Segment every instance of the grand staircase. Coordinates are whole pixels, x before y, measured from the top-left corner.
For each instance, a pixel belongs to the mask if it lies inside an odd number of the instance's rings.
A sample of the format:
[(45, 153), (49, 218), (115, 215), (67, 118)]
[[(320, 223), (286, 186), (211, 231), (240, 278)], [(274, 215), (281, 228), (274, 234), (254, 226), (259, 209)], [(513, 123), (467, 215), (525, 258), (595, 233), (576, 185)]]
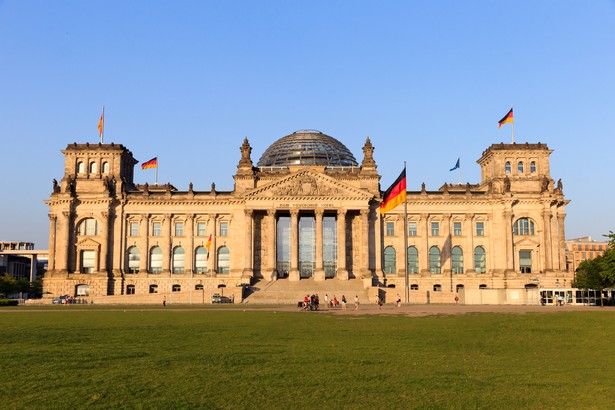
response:
[(351, 279), (346, 281), (335, 279), (328, 279), (324, 281), (316, 281), (312, 278), (296, 281), (291, 281), (287, 279), (280, 279), (275, 281), (269, 282), (261, 280), (252, 285), (248, 296), (244, 299), (243, 303), (254, 304), (290, 304), (295, 305), (307, 295), (318, 294), (321, 303), (324, 303), (324, 297), (326, 293), (331, 301), (335, 295), (340, 302), (344, 294), (349, 304), (352, 304), (355, 296), (358, 295), (361, 301), (365, 303), (368, 301), (368, 292), (363, 286), (363, 282), (358, 279)]

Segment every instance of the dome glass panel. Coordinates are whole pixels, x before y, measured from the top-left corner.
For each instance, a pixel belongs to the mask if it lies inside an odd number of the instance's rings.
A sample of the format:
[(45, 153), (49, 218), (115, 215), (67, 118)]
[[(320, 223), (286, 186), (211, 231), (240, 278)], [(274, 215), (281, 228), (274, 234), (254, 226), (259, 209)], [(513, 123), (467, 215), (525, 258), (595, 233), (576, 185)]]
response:
[(356, 159), (346, 146), (336, 139), (316, 130), (301, 130), (286, 136), (273, 143), (264, 153), (258, 162), (258, 167), (277, 166), (315, 165), (334, 166), (358, 166)]

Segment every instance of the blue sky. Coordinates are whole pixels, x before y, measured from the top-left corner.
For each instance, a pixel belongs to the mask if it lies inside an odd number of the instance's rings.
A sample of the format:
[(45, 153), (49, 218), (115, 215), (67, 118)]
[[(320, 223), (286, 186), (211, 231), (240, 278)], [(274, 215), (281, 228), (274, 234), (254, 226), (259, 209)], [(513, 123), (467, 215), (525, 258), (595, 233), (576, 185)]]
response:
[[(369, 1), (105, 1), (68, 1), (0, 0), (0, 129), (2, 176), (0, 183), (0, 240), (33, 241), (38, 249), (48, 248), (48, 207), (42, 202), (49, 197), (53, 180), (63, 178), (63, 149), (70, 143), (99, 142), (97, 125), (103, 103), (106, 115), (105, 141), (124, 144), (140, 162), (159, 156), (159, 183), (169, 182), (184, 191), (192, 181), (195, 190), (208, 190), (214, 181), (218, 190), (231, 190), (244, 136), (250, 140), (254, 164), (272, 142), (298, 129), (317, 129), (342, 141), (360, 162), (366, 136), (371, 137), (383, 189), (390, 185), (407, 161), (408, 189), (436, 189), (446, 182), (458, 183), (458, 173), (449, 171), (460, 156), (463, 182), (479, 183), (481, 173), (476, 161), (490, 144), (511, 141), (510, 125), (497, 129), (497, 121), (513, 106), (515, 113), (515, 142), (545, 142), (554, 152), (551, 157), (551, 177), (563, 180), (565, 196), (572, 201), (567, 208), (566, 237), (591, 236), (598, 239), (615, 228), (615, 191), (613, 187), (615, 142), (615, 1)], [(137, 183), (154, 182), (155, 171), (134, 170)]]

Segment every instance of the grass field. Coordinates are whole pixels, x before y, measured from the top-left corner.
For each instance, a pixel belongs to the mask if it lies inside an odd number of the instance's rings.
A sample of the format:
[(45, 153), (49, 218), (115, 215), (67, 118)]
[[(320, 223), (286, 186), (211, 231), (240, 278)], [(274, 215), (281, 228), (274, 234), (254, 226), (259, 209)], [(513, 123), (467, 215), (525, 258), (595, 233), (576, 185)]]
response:
[(615, 389), (615, 319), (610, 311), (515, 314), (475, 314), (421, 317), (398, 315), (336, 315), (325, 313), (277, 312), (273, 310), (168, 309), (145, 307), (113, 308), (67, 306), (30, 311), (4, 307), (0, 312), (2, 339), (0, 346), (0, 407), (9, 409), (70, 408), (119, 408), (292, 409), (311, 408), (338, 409), (476, 408), (535, 409), (611, 408)]

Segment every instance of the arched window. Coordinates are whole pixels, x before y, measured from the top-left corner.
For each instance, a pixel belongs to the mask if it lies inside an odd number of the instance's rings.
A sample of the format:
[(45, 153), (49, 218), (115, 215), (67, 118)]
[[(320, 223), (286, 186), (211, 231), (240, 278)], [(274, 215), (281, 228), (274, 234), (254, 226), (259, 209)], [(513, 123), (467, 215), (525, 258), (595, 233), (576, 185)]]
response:
[(419, 285), (417, 284), (414, 284), (410, 285), (410, 290), (414, 290), (418, 291), (419, 289)]
[(457, 284), (456, 287), (456, 293), (458, 293), (462, 290), (464, 289), (464, 285), (462, 284)]
[(90, 165), (90, 173), (93, 174), (97, 173), (98, 168), (97, 167), (97, 163), (95, 162), (91, 162)]
[(433, 287), (433, 291), (436, 292), (441, 292), (442, 290), (442, 288), (440, 284), (434, 284)]
[(518, 164), (518, 173), (523, 173), (524, 171), (524, 163), (521, 161), (519, 161)]
[(218, 251), (218, 260), (217, 267), (218, 265), (217, 273), (222, 274), (228, 274), (230, 271), (230, 250), (225, 246), (221, 246)]
[(419, 257), (417, 248), (413, 246), (409, 246), (407, 252), (408, 265), (407, 269), (408, 273), (417, 274), (419, 273)]
[(126, 293), (127, 295), (131, 295), (135, 294), (135, 285), (127, 285), (126, 289)]
[(150, 295), (152, 293), (158, 293), (158, 286), (155, 284), (153, 284), (149, 286), (149, 291)]
[(430, 273), (435, 274), (440, 274), (441, 272), (441, 256), (439, 248), (436, 246), (434, 246), (430, 248), (429, 253), (429, 265)]
[(140, 251), (138, 247), (134, 246), (128, 249), (128, 270), (127, 268), (128, 273), (130, 273), (134, 274), (139, 273), (140, 267)]
[(396, 254), (395, 249), (391, 246), (387, 246), (384, 250), (384, 274), (392, 274), (396, 273)]
[(177, 247), (173, 249), (172, 266), (172, 272), (175, 274), (183, 274), (185, 271), (185, 253), (182, 247)]
[(463, 259), (463, 250), (458, 246), (456, 246), (452, 248), (452, 269), (453, 273), (458, 274), (463, 274), (464, 272)]
[(200, 246), (195, 249), (195, 268), (194, 272), (198, 274), (203, 274), (207, 272), (207, 251), (205, 247)]
[(534, 235), (534, 222), (528, 218), (520, 218), (514, 223), (513, 230), (514, 235), (521, 235), (523, 236)]
[(97, 220), (93, 218), (86, 218), (80, 222), (77, 230), (79, 235), (84, 236), (95, 236), (99, 234)]
[(82, 250), (80, 253), (80, 267), (81, 265), (80, 273), (91, 273), (95, 272), (96, 266), (96, 251), (92, 250)]
[(150, 254), (150, 262), (149, 273), (153, 273), (155, 274), (162, 273), (162, 249), (157, 246), (151, 249)]
[(195, 290), (197, 291), (201, 290), (202, 292), (204, 289), (204, 288), (203, 284), (198, 284), (196, 285), (195, 286)]
[(530, 172), (532, 173), (536, 173), (537, 169), (536, 168), (536, 163), (535, 161), (531, 161), (530, 166)]
[(79, 174), (83, 174), (85, 172), (85, 168), (84, 163), (80, 161), (77, 165), (77, 173)]
[(487, 289), (487, 285), (485, 284), (480, 284), (479, 287), (479, 289)]
[(511, 163), (507, 161), (505, 164), (505, 172), (506, 174), (510, 174), (511, 172)]
[(474, 250), (474, 269), (476, 273), (486, 273), (486, 262), (485, 251), (483, 247), (481, 246), (477, 246)]
[(109, 163), (107, 162), (103, 162), (102, 167), (102, 173), (104, 174), (108, 174), (109, 172)]
[(181, 285), (177, 284), (174, 284), (172, 287), (172, 292), (181, 292)]

